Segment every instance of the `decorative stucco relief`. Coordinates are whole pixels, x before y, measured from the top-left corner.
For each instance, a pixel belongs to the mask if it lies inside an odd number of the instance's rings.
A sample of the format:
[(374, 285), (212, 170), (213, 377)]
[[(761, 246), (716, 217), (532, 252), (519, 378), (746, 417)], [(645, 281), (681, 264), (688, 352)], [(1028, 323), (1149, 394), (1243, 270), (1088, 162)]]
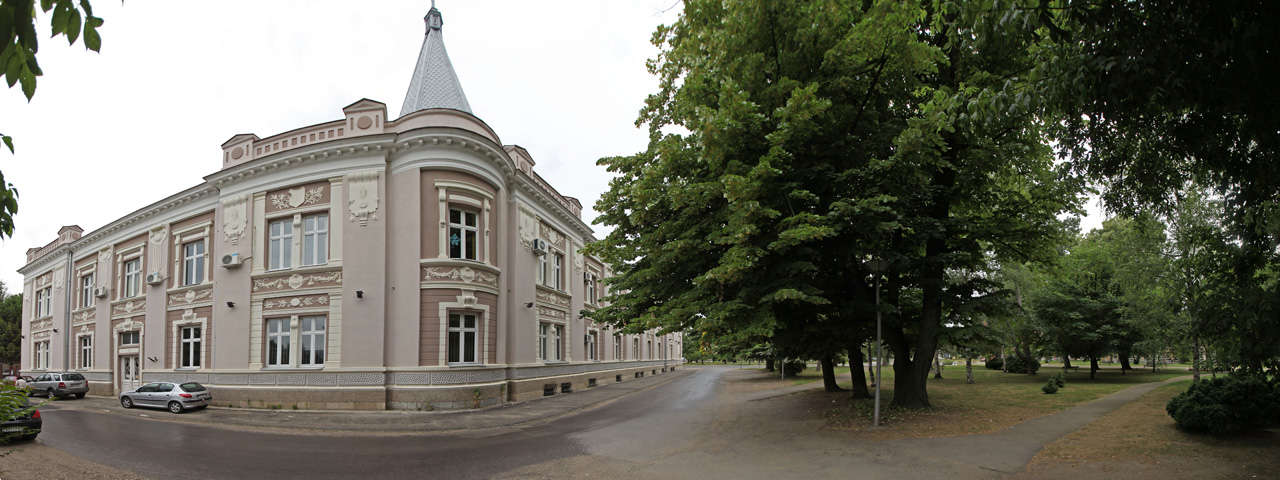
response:
[(565, 251), (569, 248), (567, 247), (568, 239), (557, 230), (544, 223), (539, 224), (541, 236), (550, 244), (557, 247), (562, 251)]
[(212, 287), (207, 288), (188, 290), (187, 292), (168, 294), (168, 306), (191, 304), (198, 302), (210, 301), (212, 298)]
[(295, 290), (304, 286), (311, 287), (338, 286), (342, 284), (342, 271), (306, 274), (294, 274), (287, 276), (283, 276), (255, 279), (253, 285), (253, 292), (268, 291)]
[(290, 297), (277, 298), (264, 300), (263, 305), (263, 310), (276, 310), (324, 306), (328, 306), (330, 302), (329, 297), (326, 293), (321, 295), (309, 295)]
[(567, 317), (567, 313), (561, 310), (539, 306), (538, 307), (538, 313), (540, 317), (548, 318), (558, 320), (565, 320)]
[(65, 263), (55, 266), (54, 268), (52, 280), (55, 292), (60, 292), (63, 290), (65, 270)]
[(366, 226), (369, 220), (377, 220), (376, 213), (379, 201), (378, 192), (378, 172), (373, 171), (369, 172), (362, 172), (349, 175), (350, 192), (349, 209), (351, 213), (351, 221), (358, 221), (359, 225)]
[(33, 340), (39, 340), (49, 338), (53, 335), (51, 330), (45, 330), (47, 331), (33, 333), (29, 336)]
[(47, 319), (31, 323), (31, 329), (32, 331), (44, 329), (51, 328), (53, 324), (51, 319)]
[(324, 195), (324, 186), (319, 186), (314, 188), (308, 189), (304, 187), (300, 187), (289, 190), (285, 193), (270, 195), (269, 200), (274, 207), (278, 209), (296, 208), (305, 205), (311, 205), (320, 201)]
[(88, 322), (95, 320), (96, 313), (95, 309), (89, 309), (73, 314), (72, 319), (73, 323)]
[(581, 273), (584, 269), (584, 258), (583, 254), (579, 251), (575, 243), (572, 254), (573, 258), (574, 271), (577, 273)]
[(522, 205), (519, 209), (519, 219), (518, 230), (520, 240), (526, 251), (529, 251), (533, 240), (538, 238), (538, 220), (534, 213), (528, 210)]
[(223, 232), (226, 240), (231, 242), (233, 245), (237, 245), (240, 238), (242, 238), (246, 230), (248, 217), (247, 214), (248, 194), (242, 194), (222, 201), (223, 219)]
[(465, 283), (474, 283), (491, 286), (496, 288), (498, 285), (498, 277), (491, 273), (475, 270), (469, 267), (428, 267), (423, 269), (423, 280), (427, 282), (436, 281), (461, 281)]
[(112, 315), (117, 315), (128, 314), (145, 309), (146, 304), (146, 300), (140, 300), (136, 301), (129, 301), (122, 303), (112, 305)]
[(568, 297), (545, 291), (540, 290), (536, 292), (536, 297), (539, 301), (547, 303), (552, 305), (566, 307), (570, 307), (570, 298)]
[(149, 257), (147, 262), (149, 273), (162, 273), (164, 266), (162, 262), (162, 257), (164, 250), (163, 245), (169, 234), (169, 229), (167, 224), (161, 224), (152, 228), (149, 233), (149, 239), (153, 246), (149, 251)]

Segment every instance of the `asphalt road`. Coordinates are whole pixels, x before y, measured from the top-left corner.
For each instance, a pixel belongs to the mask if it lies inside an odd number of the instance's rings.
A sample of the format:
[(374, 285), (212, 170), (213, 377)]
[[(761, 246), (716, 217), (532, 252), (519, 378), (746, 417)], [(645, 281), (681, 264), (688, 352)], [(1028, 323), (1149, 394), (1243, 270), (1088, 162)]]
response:
[[(153, 477), (220, 478), (361, 478), (375, 475), (386, 478), (492, 478), (537, 465), (553, 465), (560, 459), (602, 454), (613, 456), (632, 452), (645, 457), (687, 444), (690, 431), (709, 407), (708, 400), (719, 392), (716, 384), (726, 369), (702, 369), (666, 384), (623, 397), (598, 408), (533, 425), (440, 434), (388, 434), (315, 435), (302, 432), (268, 432), (159, 421), (91, 410), (44, 407), (45, 427), (39, 438), (43, 444), (91, 461)], [(169, 413), (157, 410), (148, 414), (160, 417)], [(553, 471), (532, 476), (554, 476)]]

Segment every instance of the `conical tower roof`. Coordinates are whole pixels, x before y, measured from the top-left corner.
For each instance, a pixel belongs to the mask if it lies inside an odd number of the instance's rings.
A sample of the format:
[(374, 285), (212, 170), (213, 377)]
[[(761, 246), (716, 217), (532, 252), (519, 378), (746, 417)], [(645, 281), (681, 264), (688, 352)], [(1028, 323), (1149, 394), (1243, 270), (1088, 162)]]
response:
[(442, 38), (441, 28), (443, 23), (440, 11), (435, 7), (433, 1), (433, 6), (425, 17), (426, 33), (412, 78), (400, 113), (401, 117), (420, 110), (436, 108), (446, 108), (459, 110), (471, 113), (469, 105), (447, 53)]

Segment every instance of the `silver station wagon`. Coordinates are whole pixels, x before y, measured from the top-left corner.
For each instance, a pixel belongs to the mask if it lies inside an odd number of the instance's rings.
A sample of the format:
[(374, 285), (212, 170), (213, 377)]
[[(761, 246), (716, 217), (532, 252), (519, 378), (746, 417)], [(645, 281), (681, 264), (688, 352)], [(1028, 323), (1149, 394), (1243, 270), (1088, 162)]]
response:
[(212, 401), (212, 394), (207, 388), (196, 382), (177, 383), (157, 382), (143, 385), (136, 389), (121, 393), (119, 397), (122, 407), (130, 409), (134, 406), (160, 408), (166, 408), (173, 413), (181, 413), (185, 410), (207, 407)]
[(89, 390), (86, 378), (82, 374), (71, 372), (61, 372), (57, 373), (45, 373), (37, 376), (26, 386), (34, 394), (47, 396), (51, 400), (55, 397), (64, 397), (73, 395), (77, 398), (83, 398)]

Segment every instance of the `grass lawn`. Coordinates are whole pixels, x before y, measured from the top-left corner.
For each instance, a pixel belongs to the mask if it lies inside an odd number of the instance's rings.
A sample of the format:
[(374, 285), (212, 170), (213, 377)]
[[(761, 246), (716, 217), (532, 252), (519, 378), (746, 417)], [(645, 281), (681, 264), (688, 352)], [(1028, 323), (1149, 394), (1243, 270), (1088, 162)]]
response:
[[(869, 438), (885, 439), (915, 437), (935, 437), (987, 433), (1080, 404), (1137, 384), (1160, 381), (1186, 375), (1186, 370), (1168, 369), (1153, 374), (1149, 371), (1129, 371), (1122, 375), (1118, 367), (1101, 369), (1094, 380), (1090, 380), (1087, 368), (1068, 373), (1065, 387), (1050, 396), (1039, 389), (1059, 368), (1042, 368), (1038, 375), (1010, 374), (974, 365), (975, 384), (966, 384), (964, 365), (946, 367), (943, 371), (944, 379), (930, 379), (928, 385), (931, 408), (918, 411), (890, 406), (893, 395), (893, 371), (887, 364), (883, 369), (885, 380), (882, 391), (881, 429), (871, 432), (873, 400), (865, 399), (850, 400), (847, 392), (809, 392), (812, 401), (829, 405), (823, 413), (832, 428), (865, 431)], [(846, 389), (851, 385), (845, 368), (841, 384)]]
[(1164, 409), (1169, 400), (1189, 387), (1190, 380), (1163, 386), (1114, 411), (1095, 422), (1045, 447), (1028, 467), (1028, 472), (1049, 474), (1058, 471), (1068, 471), (1084, 464), (1106, 472), (1140, 473), (1147, 470), (1177, 471), (1181, 475), (1198, 477), (1251, 476), (1262, 478), (1274, 476), (1280, 471), (1280, 431), (1268, 431), (1222, 436), (1187, 432), (1179, 429)]

